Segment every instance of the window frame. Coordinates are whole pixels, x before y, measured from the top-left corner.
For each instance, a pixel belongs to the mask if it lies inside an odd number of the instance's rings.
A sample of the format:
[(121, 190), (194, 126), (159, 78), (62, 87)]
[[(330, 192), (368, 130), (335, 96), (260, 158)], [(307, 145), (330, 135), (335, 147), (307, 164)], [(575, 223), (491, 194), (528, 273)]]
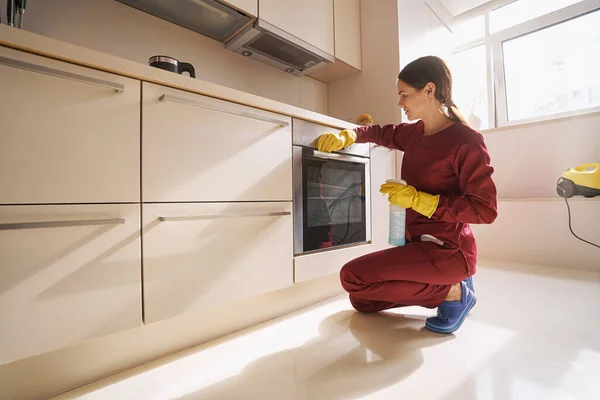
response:
[(482, 38), (454, 47), (452, 54), (459, 53), (481, 45), (485, 45), (486, 51), (486, 65), (488, 100), (488, 129), (504, 127), (559, 118), (591, 113), (600, 111), (600, 106), (583, 108), (575, 110), (509, 121), (508, 112), (505, 73), (503, 51), (502, 46), (503, 42), (518, 38), (594, 12), (600, 12), (600, 5), (597, 0), (584, 0), (575, 4), (491, 34), (490, 29), (490, 14), (492, 10), (488, 9), (484, 14), (485, 20), (485, 34)]

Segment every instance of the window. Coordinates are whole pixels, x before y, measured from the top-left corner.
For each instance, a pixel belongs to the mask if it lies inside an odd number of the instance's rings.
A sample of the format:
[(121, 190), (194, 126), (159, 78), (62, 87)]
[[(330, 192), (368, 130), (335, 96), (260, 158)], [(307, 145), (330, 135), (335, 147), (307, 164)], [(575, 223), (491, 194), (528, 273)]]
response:
[(503, 7), (488, 11), (457, 25), (452, 26), (454, 49), (448, 60), (453, 76), (453, 99), (473, 127), (483, 129), (559, 115), (567, 115), (584, 110), (600, 108), (600, 13), (600, 3), (596, 0), (517, 0)]
[(470, 125), (475, 129), (486, 129), (490, 127), (489, 123), (488, 102), (488, 87), (486, 69), (486, 52), (485, 45), (481, 45), (455, 53), (447, 60), (452, 73), (453, 83), (453, 101), (458, 105), (460, 110), (464, 115)]
[(519, 0), (502, 7), (494, 10), (490, 12), (490, 31), (492, 34), (545, 15), (556, 11), (579, 2), (582, 0)]
[(507, 113), (507, 121), (520, 120), (600, 106), (600, 98), (596, 95), (600, 88), (600, 10), (502, 43)]

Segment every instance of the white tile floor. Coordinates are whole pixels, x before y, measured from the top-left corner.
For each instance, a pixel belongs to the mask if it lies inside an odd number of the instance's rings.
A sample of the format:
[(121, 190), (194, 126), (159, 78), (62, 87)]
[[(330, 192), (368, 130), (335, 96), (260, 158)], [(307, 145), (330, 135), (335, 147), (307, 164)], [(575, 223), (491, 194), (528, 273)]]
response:
[(187, 400), (206, 399), (297, 400), (392, 399), (449, 400), (492, 399), (547, 400), (600, 399), (600, 274), (525, 267), (518, 269), (480, 268), (474, 283), (479, 302), (461, 329), (453, 335), (437, 335), (423, 329), (424, 318), (435, 311), (418, 308), (400, 309), (377, 315), (364, 315), (353, 312), (346, 298), (342, 297), (116, 376), (64, 395), (60, 399), (183, 399)]

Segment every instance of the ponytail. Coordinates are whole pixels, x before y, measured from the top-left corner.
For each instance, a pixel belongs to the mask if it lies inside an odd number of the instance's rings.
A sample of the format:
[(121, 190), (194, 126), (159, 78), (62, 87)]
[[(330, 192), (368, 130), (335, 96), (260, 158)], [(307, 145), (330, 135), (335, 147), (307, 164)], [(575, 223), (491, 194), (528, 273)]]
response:
[(462, 123), (464, 125), (469, 126), (469, 125), (466, 119), (452, 100), (449, 100), (444, 102), (445, 107), (446, 106), (448, 113), (448, 117), (453, 121)]

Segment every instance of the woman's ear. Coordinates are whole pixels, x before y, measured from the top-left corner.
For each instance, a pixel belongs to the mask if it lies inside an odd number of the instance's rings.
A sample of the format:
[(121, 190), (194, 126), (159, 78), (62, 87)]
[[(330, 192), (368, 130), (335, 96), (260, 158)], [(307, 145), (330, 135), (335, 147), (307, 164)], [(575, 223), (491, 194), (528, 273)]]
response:
[(433, 82), (428, 82), (424, 88), (426, 96), (431, 99), (435, 98), (435, 94), (436, 88), (435, 84)]

